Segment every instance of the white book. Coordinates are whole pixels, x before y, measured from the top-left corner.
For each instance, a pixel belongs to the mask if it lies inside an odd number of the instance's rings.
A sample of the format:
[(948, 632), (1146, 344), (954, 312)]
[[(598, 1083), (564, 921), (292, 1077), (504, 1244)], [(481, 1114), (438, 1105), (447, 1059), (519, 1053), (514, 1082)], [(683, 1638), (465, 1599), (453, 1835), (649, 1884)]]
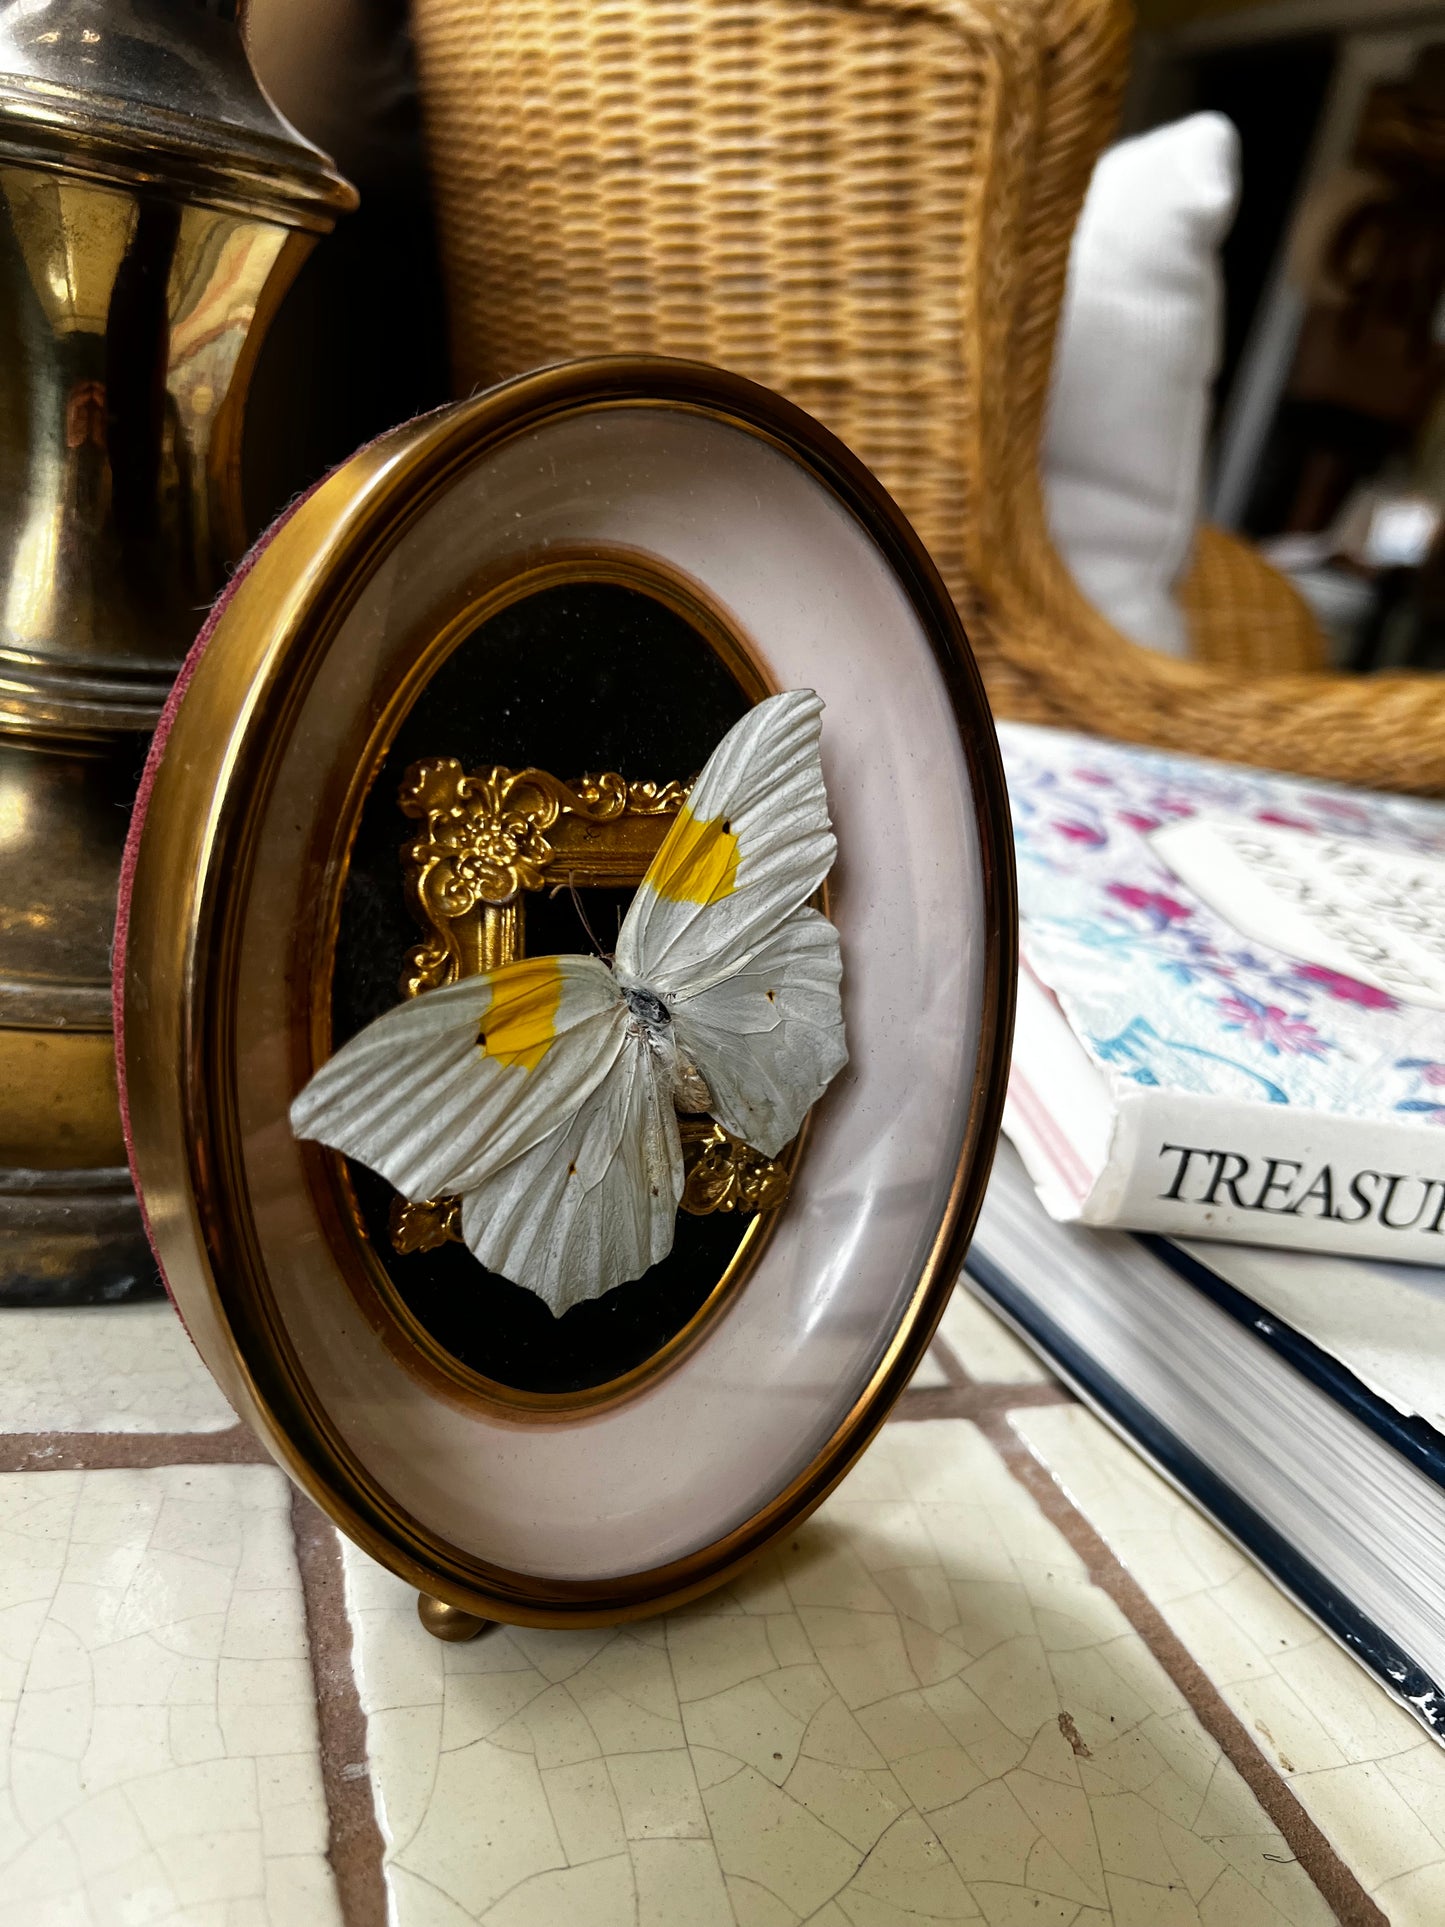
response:
[(1014, 817), (1019, 876), (1021, 969), (1013, 1067), (1005, 1123), (1047, 1210), (1058, 1220), (1417, 1263), (1445, 1263), (1445, 806), (1330, 786), (1023, 725), (1000, 726)]

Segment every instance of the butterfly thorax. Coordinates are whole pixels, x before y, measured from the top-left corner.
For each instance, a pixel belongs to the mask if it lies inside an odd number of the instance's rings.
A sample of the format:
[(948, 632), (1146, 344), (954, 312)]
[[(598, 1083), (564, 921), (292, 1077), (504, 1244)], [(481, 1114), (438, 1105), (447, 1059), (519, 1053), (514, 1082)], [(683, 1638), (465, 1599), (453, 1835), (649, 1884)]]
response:
[(667, 1004), (662, 998), (642, 986), (620, 982), (620, 988), (637, 1031), (661, 1063), (676, 1107), (687, 1113), (710, 1111), (712, 1097), (705, 1080), (680, 1045)]
[(659, 1033), (671, 1027), (671, 1015), (662, 999), (646, 989), (623, 986), (623, 995), (633, 1016), (650, 1032)]

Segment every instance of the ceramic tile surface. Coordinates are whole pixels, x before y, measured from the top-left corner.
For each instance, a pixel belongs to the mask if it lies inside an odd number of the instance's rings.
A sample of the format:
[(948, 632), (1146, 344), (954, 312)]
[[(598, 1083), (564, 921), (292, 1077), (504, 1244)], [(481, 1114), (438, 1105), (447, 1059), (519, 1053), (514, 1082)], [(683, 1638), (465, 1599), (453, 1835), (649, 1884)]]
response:
[(1139, 1638), (971, 1423), (959, 1419), (891, 1424), (824, 1509), (735, 1586), (666, 1619), (593, 1632), (496, 1631), (467, 1646), (442, 1646), (423, 1635), (408, 1588), (348, 1547), (347, 1592), (396, 1927), (798, 1927), (920, 1927), (966, 1921), (1008, 1927), (1269, 1927), (1329, 1921), (1330, 1911), (1267, 1817)]
[(1107, 1540), (1205, 1670), (1305, 1807), (1395, 1927), (1438, 1927), (1445, 1918), (1445, 1750), (1183, 1498), (1088, 1412), (1077, 1406), (1016, 1413), (1011, 1422)]
[(235, 1416), (208, 1373), (169, 1302), (133, 1305), (0, 1311), (0, 1432), (70, 1431), (123, 1433), (224, 1430), (236, 1424)]
[(0, 1791), (0, 1927), (338, 1927), (340, 1917), (326, 1856), (327, 1826), (318, 1762), (315, 1705), (285, 1479), (270, 1467), (167, 1467), (155, 1470), (16, 1473), (0, 1477), (0, 1731), (5, 1736)]
[(964, 1283), (958, 1285), (940, 1324), (939, 1333), (972, 1379), (981, 1382), (1030, 1384), (1047, 1382), (1051, 1376), (1032, 1352), (1009, 1329)]

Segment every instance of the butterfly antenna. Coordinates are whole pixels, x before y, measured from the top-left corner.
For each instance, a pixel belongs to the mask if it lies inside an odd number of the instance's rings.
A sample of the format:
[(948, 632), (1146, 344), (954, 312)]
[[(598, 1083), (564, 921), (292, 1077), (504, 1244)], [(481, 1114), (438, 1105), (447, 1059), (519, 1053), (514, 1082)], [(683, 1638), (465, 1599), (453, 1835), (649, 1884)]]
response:
[(576, 887), (574, 873), (569, 872), (565, 884), (555, 885), (550, 893), (553, 898), (564, 888), (568, 891), (575, 911), (594, 950), (599, 959), (610, 965), (615, 953), (608, 953), (603, 951), (590, 922)]

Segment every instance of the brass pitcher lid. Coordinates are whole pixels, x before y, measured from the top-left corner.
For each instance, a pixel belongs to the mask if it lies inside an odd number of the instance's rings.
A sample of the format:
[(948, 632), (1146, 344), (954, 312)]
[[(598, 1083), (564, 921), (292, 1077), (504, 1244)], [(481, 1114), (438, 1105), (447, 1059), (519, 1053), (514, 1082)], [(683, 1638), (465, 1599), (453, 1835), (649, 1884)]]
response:
[(36, 165), (132, 184), (144, 181), (232, 205), (293, 225), (324, 230), (356, 203), (355, 193), (326, 157), (285, 120), (264, 92), (250, 64), (241, 34), (237, 0), (41, 0), (5, 0), (0, 6), (0, 150)]

